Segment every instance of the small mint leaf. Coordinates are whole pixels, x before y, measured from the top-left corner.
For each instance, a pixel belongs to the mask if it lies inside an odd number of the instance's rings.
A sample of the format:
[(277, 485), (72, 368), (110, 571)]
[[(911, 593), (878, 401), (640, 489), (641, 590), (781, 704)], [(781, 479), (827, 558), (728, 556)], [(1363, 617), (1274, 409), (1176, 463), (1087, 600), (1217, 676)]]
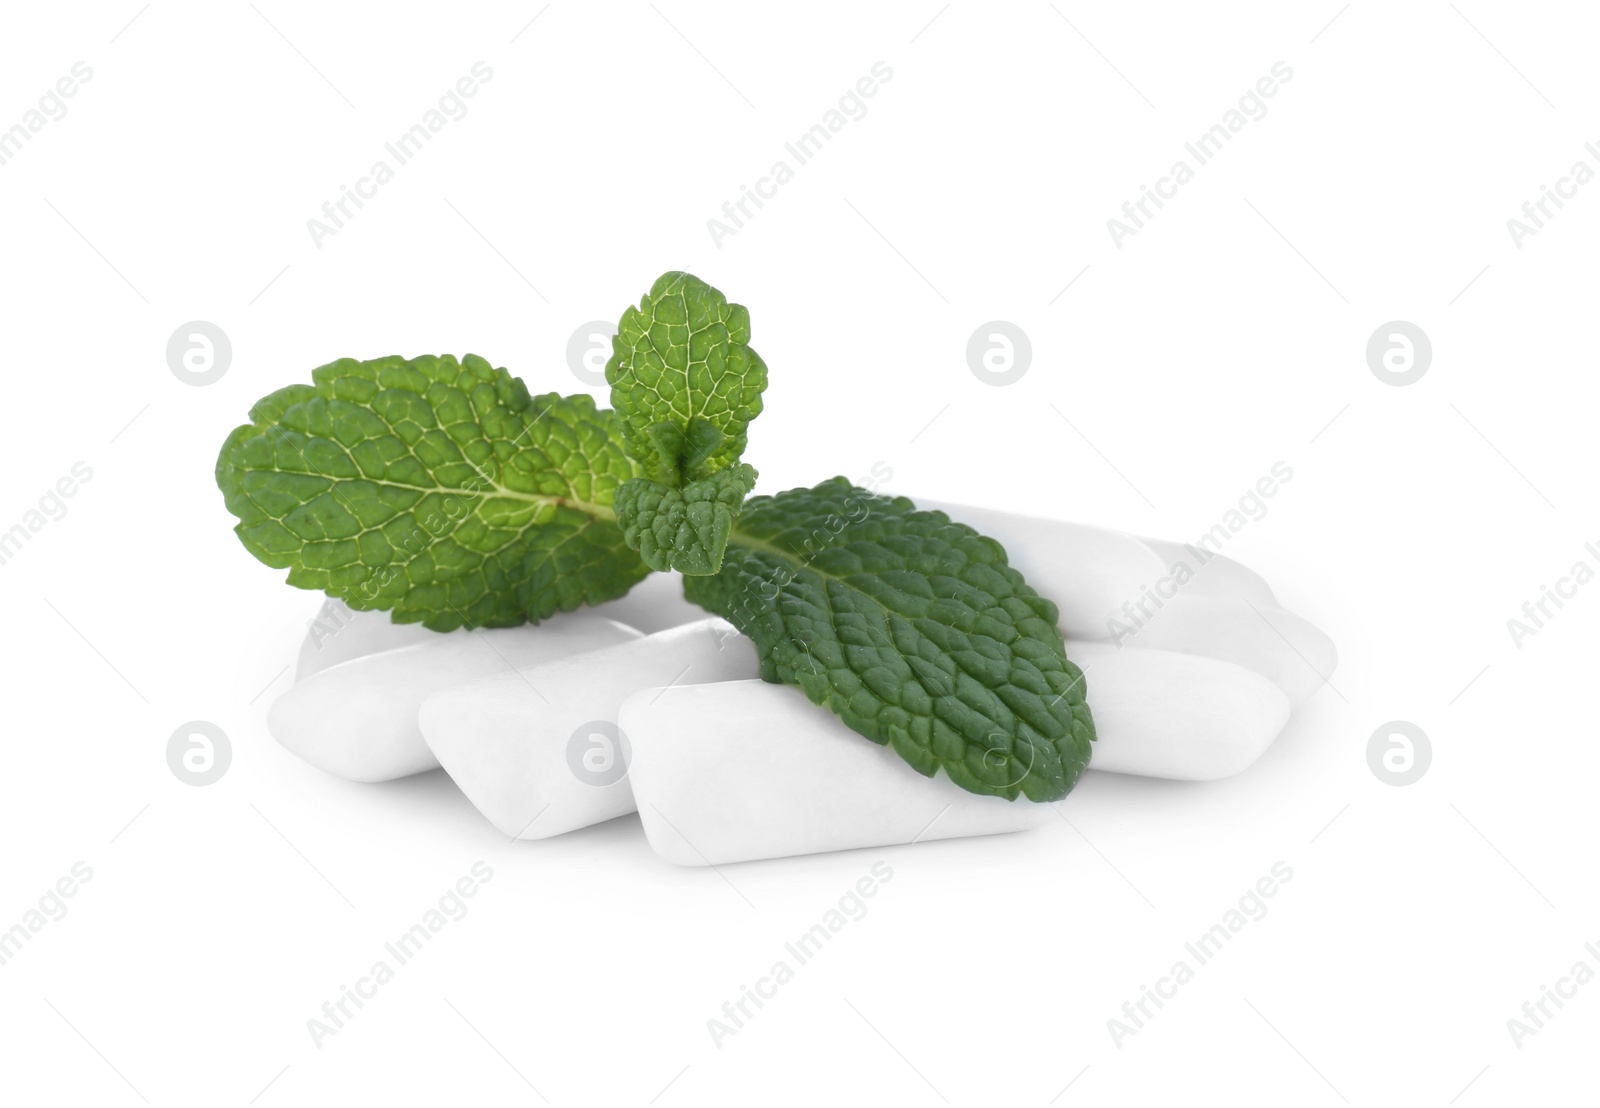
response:
[(606, 371), (613, 407), (620, 419), (627, 448), (650, 479), (670, 488), (704, 478), (740, 460), (746, 445), (748, 423), (762, 412), (761, 395), (767, 383), (767, 366), (750, 346), (750, 315), (743, 306), (729, 303), (719, 291), (689, 273), (669, 272), (660, 277), (637, 307), (629, 307), (622, 316)]
[(838, 479), (747, 501), (729, 541), (720, 574), (685, 578), (685, 597), (726, 618), (756, 643), (765, 680), (795, 685), (869, 740), (887, 745), (925, 776), (942, 768), (955, 784), (976, 793), (1044, 802), (1058, 800), (1072, 788), (1089, 762), (1094, 730), (1081, 670), (1067, 659), (1055, 605), (1035, 592), (1009, 563), (1001, 545), (937, 511), (919, 511), (908, 499), (873, 495)]
[(643, 470), (643, 476), (624, 487), (617, 502), (617, 517), (629, 547), (638, 551), (647, 565), (658, 570), (675, 569), (687, 575), (713, 574), (720, 568), (729, 531), (753, 485), (756, 471), (740, 462), (750, 421), (760, 414), (768, 370), (750, 345), (749, 313), (700, 279), (683, 272), (662, 274), (636, 308), (628, 307), (621, 319), (606, 374), (628, 452)]
[(420, 622), (434, 630), (515, 625), (622, 595), (649, 571), (625, 542), (610, 506), (614, 492), (639, 471), (624, 451), (614, 412), (597, 409), (589, 396), (530, 395), (521, 381), (475, 355), (337, 361), (313, 371), (314, 385), (292, 385), (258, 401), (248, 423), (230, 434), (217, 460), (216, 478), (244, 546), (266, 565), (288, 569), (290, 585), (325, 591), (359, 610), (390, 609), (396, 622)]
[(721, 568), (731, 528), (757, 477), (755, 469), (741, 462), (675, 489), (641, 477), (625, 482), (616, 493), (614, 507), (628, 547), (638, 551), (645, 564), (657, 571), (675, 570), (686, 575), (716, 574)]

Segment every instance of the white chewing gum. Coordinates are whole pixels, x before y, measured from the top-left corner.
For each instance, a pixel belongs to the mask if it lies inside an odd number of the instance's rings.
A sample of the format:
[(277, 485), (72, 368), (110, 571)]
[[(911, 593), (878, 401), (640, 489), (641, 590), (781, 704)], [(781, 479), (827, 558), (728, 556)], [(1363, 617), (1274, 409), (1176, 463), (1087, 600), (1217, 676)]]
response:
[[(351, 658), (301, 678), (269, 708), (268, 729), (281, 744), (311, 764), (345, 779), (366, 782), (384, 781), (436, 768), (438, 763), (424, 741), (416, 719), (421, 702), (436, 691), (519, 666), (585, 652), (640, 637), (635, 629), (587, 610), (559, 614), (539, 624), (510, 628), (440, 633), (423, 630), (424, 639), (410, 645)], [(373, 628), (367, 642), (385, 641)]]
[(1215, 780), (1235, 775), (1256, 762), (1286, 725), (1291, 711), (1289, 698), (1276, 684), (1251, 669), (1209, 657), (1068, 640), (1067, 654), (1084, 670), (1088, 701), (1097, 733), (1089, 769), (1181, 780)]
[[(792, 687), (747, 680), (643, 691), (625, 700), (618, 718), (634, 749), (630, 778), (646, 836), (658, 854), (679, 865), (698, 866), (1024, 830), (1049, 820), (1049, 805), (980, 796), (962, 790), (944, 777), (924, 778), (890, 750), (868, 741)], [(1067, 647), (1084, 669), (1098, 736), (1089, 768), (1182, 780), (1212, 780), (1242, 772), (1268, 748), (1290, 717), (1289, 699), (1272, 681), (1244, 667), (1210, 658), (1078, 641)]]
[[(1337, 652), (1330, 638), (1301, 617), (1279, 608), (1254, 607), (1242, 600), (1184, 593), (1162, 603), (1147, 621), (1121, 637), (1120, 647), (1201, 655), (1238, 664), (1266, 676), (1282, 689), (1296, 708), (1322, 687), (1337, 668)], [(1078, 637), (1101, 641), (1101, 635), (1086, 635)]]
[(753, 678), (760, 672), (753, 643), (714, 616), (585, 654), (545, 662), (447, 689), (430, 696), (421, 707), (418, 724), (433, 754), (481, 813), (511, 838), (541, 839), (621, 816), (636, 809), (628, 775), (632, 737), (616, 727), (622, 702), (641, 688)]
[(633, 627), (647, 635), (673, 627), (704, 620), (708, 614), (706, 610), (683, 598), (683, 577), (677, 572), (652, 573), (632, 588), (625, 596), (596, 606), (594, 610), (601, 615)]
[(389, 611), (355, 611), (339, 600), (328, 598), (313, 620), (308, 621), (308, 633), (303, 641), (298, 655), (295, 676), (296, 681), (354, 658), (426, 642), (439, 635), (418, 623), (402, 624), (392, 622)]
[(1155, 585), (1168, 571), (1160, 557), (1140, 539), (1123, 533), (1079, 524), (912, 497), (919, 508), (938, 510), (1003, 545), (1010, 563), (1037, 593), (1055, 602), (1060, 610), (1059, 626), (1071, 637), (1097, 640), (1109, 636), (1108, 619), (1121, 616), (1123, 603), (1139, 599), (1144, 589)]
[(1269, 586), (1258, 574), (1220, 555), (1212, 557), (1169, 599), (1154, 591), (1180, 558), (1193, 567), (1199, 559), (1179, 545), (1082, 525), (963, 505), (912, 499), (921, 507), (936, 509), (1002, 543), (1011, 563), (1037, 592), (1055, 601), (1062, 612), (1058, 625), (1069, 639), (1202, 655), (1242, 665), (1275, 681), (1296, 707), (1324, 685), (1338, 663), (1332, 640), (1306, 621), (1278, 607)]
[(826, 709), (810, 703), (799, 689), (755, 680), (644, 690), (625, 700), (618, 718), (634, 749), (630, 777), (644, 830), (653, 849), (666, 860), (685, 866), (699, 866), (1025, 830), (1054, 818), (1049, 805), (978, 795), (961, 789), (943, 776), (925, 778), (891, 751), (857, 734)]
[(1260, 607), (1279, 607), (1278, 602), (1265, 578), (1255, 571), (1228, 557), (1203, 549), (1165, 540), (1144, 537), (1140, 539), (1160, 558), (1166, 568), (1165, 576), (1174, 576), (1173, 570), (1181, 564), (1194, 576), (1181, 586), (1183, 590), (1208, 595), (1246, 600)]

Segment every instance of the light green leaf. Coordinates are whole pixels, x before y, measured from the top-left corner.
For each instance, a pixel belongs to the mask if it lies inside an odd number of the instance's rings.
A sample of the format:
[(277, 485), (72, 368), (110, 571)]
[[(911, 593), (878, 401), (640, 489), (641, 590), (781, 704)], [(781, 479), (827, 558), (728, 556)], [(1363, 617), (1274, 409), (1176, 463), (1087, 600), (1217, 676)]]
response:
[(746, 427), (762, 410), (761, 394), (767, 384), (767, 368), (750, 345), (749, 313), (703, 281), (687, 273), (669, 272), (659, 277), (637, 308), (629, 307), (622, 316), (606, 370), (612, 405), (621, 421), (628, 452), (640, 463), (645, 477), (671, 487), (702, 478), (739, 460), (746, 445)]
[(761, 394), (766, 384), (766, 366), (750, 346), (749, 312), (688, 273), (670, 272), (659, 278), (637, 308), (629, 307), (621, 319), (606, 373), (628, 451), (644, 471), (616, 506), (626, 539), (654, 569), (674, 568), (691, 575), (715, 573), (721, 566), (727, 533), (755, 479), (755, 470), (738, 463), (746, 444), (748, 423), (762, 411)]
[(764, 679), (794, 685), (870, 740), (889, 746), (921, 773), (931, 776), (941, 767), (954, 783), (975, 793), (1055, 801), (1071, 790), (1089, 761), (1094, 731), (1081, 670), (1067, 659), (1055, 605), (1028, 586), (998, 543), (936, 511), (920, 511), (907, 499), (875, 496), (836, 478), (814, 487), (749, 500), (731, 535), (720, 574), (685, 578), (687, 598), (728, 619), (757, 644)]
[(450, 356), (336, 361), (313, 371), (313, 385), (293, 385), (263, 398), (224, 444), (215, 474), (245, 548), (269, 566), (289, 569), (289, 584), (324, 591), (358, 609), (391, 609), (396, 622), (420, 622), (437, 631), (466, 626), (511, 626), (622, 595), (649, 570), (626, 545), (610, 504), (617, 488), (639, 472), (621, 446), (615, 416), (585, 396), (530, 395), (521, 381), (473, 354), (459, 361)]
[(686, 575), (703, 575), (717, 572), (735, 518), (756, 481), (756, 471), (742, 462), (674, 489), (641, 477), (622, 484), (613, 503), (628, 546), (638, 551), (644, 562), (655, 571), (675, 570)]

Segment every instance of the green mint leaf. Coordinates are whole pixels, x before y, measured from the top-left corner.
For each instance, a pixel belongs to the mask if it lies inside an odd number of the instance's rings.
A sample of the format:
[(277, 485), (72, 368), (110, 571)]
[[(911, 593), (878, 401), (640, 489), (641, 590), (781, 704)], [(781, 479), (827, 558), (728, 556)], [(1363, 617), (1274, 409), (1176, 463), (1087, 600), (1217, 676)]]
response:
[(731, 527), (756, 479), (756, 470), (741, 462), (674, 489), (640, 477), (624, 483), (616, 494), (614, 507), (628, 546), (638, 551), (645, 564), (657, 571), (675, 570), (686, 575), (715, 574), (721, 566)]
[(685, 578), (686, 597), (727, 619), (757, 643), (764, 679), (794, 685), (871, 741), (888, 745), (921, 773), (931, 776), (941, 767), (956, 784), (976, 793), (1045, 802), (1060, 799), (1074, 786), (1089, 760), (1094, 731), (1081, 670), (1066, 658), (1056, 606), (1028, 586), (998, 543), (936, 511), (919, 511), (909, 500), (872, 495), (837, 478), (815, 486), (749, 500), (731, 536), (720, 574)]
[(640, 463), (645, 477), (672, 487), (705, 477), (739, 460), (746, 446), (746, 427), (762, 410), (761, 394), (767, 384), (767, 368), (749, 344), (750, 324), (748, 309), (728, 302), (719, 291), (688, 273), (670, 272), (660, 276), (637, 308), (629, 307), (622, 316), (605, 373), (629, 453)]
[(622, 316), (606, 373), (627, 448), (644, 472), (617, 501), (617, 517), (627, 541), (653, 569), (673, 568), (690, 575), (714, 574), (720, 568), (729, 530), (755, 480), (755, 470), (739, 462), (746, 445), (748, 423), (760, 414), (768, 370), (750, 345), (749, 312), (691, 274), (671, 271), (658, 279), (638, 307), (629, 307)]
[(616, 417), (585, 396), (530, 395), (521, 381), (475, 355), (335, 361), (312, 372), (314, 384), (289, 386), (262, 399), (226, 441), (217, 460), (216, 477), (245, 548), (270, 567), (287, 568), (290, 585), (323, 590), (357, 609), (391, 609), (396, 622), (420, 622), (432, 629), (511, 626), (622, 595), (649, 571), (625, 542), (610, 505), (615, 491), (639, 472), (624, 450)]

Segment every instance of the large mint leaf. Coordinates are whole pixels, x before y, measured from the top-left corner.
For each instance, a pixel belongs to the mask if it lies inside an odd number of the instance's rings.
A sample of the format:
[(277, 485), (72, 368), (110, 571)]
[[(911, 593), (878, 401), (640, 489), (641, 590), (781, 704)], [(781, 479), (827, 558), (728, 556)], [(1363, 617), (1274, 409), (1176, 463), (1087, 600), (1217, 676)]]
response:
[(245, 548), (270, 567), (287, 568), (290, 585), (323, 590), (357, 609), (391, 609), (396, 622), (420, 622), (435, 630), (514, 625), (621, 595), (649, 571), (625, 543), (610, 506), (616, 489), (639, 472), (623, 450), (614, 415), (585, 396), (530, 395), (521, 381), (475, 355), (336, 361), (313, 371), (314, 384), (289, 386), (264, 398), (251, 410), (251, 422), (230, 433), (217, 460), (216, 477)]
[[(687, 574), (714, 573), (720, 567), (727, 530), (751, 484), (725, 473), (739, 462), (746, 445), (748, 423), (761, 412), (767, 369), (750, 345), (749, 312), (691, 274), (671, 271), (658, 279), (637, 307), (628, 307), (621, 319), (606, 373), (628, 451), (643, 470), (641, 481), (618, 505), (618, 517), (630, 542), (654, 568), (676, 568)], [(696, 504), (715, 504), (715, 510), (694, 508)], [(635, 516), (635, 509), (651, 513), (648, 519)], [(746, 486), (734, 497), (731, 491), (739, 484)]]
[(941, 767), (956, 784), (978, 794), (1056, 801), (1071, 790), (1089, 761), (1094, 732), (1082, 673), (1065, 655), (1056, 606), (1028, 586), (998, 543), (936, 511), (918, 511), (909, 500), (872, 495), (837, 479), (747, 502), (729, 543), (720, 574), (685, 578), (686, 597), (729, 620), (757, 644), (765, 680), (796, 685), (868, 739), (889, 746), (921, 773), (931, 776)]

